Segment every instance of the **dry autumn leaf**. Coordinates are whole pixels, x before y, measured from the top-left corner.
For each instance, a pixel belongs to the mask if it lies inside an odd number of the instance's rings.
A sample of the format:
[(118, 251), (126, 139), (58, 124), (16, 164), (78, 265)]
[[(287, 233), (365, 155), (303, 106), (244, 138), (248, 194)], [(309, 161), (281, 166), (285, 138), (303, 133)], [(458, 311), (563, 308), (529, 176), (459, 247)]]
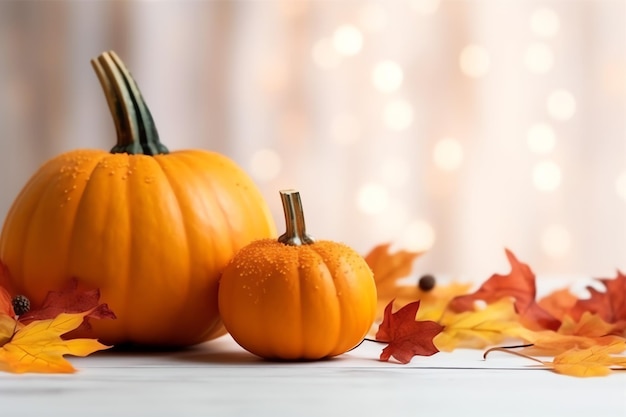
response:
[(542, 331), (529, 333), (524, 336), (524, 340), (533, 345), (524, 349), (524, 353), (539, 356), (555, 356), (572, 349), (585, 349), (595, 346), (602, 346), (611, 344), (624, 339), (613, 334), (616, 325), (607, 323), (597, 315), (586, 312), (579, 321), (575, 321), (569, 317), (565, 318), (560, 328), (556, 331)]
[(604, 291), (600, 291), (592, 287), (588, 287), (590, 294), (590, 298), (578, 300), (568, 313), (576, 320), (586, 312), (590, 312), (598, 315), (608, 323), (617, 323), (621, 321), (626, 322), (626, 275), (618, 271), (616, 278), (612, 279), (602, 279), (598, 280), (605, 286)]
[(65, 359), (63, 355), (85, 356), (108, 347), (92, 339), (81, 339), (63, 340), (61, 336), (75, 329), (83, 323), (85, 317), (92, 313), (92, 309), (81, 313), (62, 313), (52, 319), (34, 321), (15, 332), (10, 339), (0, 347), (0, 369), (18, 373), (30, 372), (53, 373), (69, 373), (75, 371), (74, 367)]
[(526, 326), (535, 329), (557, 329), (560, 325), (560, 321), (555, 318), (538, 305), (535, 300), (536, 292), (535, 276), (528, 265), (518, 261), (511, 251), (505, 250), (507, 258), (511, 266), (511, 272), (507, 275), (494, 274), (473, 293), (456, 297), (450, 302), (449, 307), (455, 311), (460, 312), (473, 310), (475, 302), (481, 300), (489, 304), (504, 298), (512, 298), (515, 302), (515, 309)]
[(0, 286), (0, 315), (4, 314), (5, 315), (12, 317), (14, 316), (14, 313), (12, 305), (12, 297), (4, 288)]
[(380, 342), (388, 343), (388, 346), (384, 348), (380, 356), (380, 361), (387, 361), (392, 357), (404, 364), (409, 363), (413, 357), (417, 355), (424, 356), (429, 356), (439, 352), (433, 342), (433, 338), (443, 330), (442, 326), (435, 322), (431, 321), (419, 321), (415, 319), (420, 305), (419, 301), (411, 303), (403, 307), (396, 312), (392, 313), (393, 300), (387, 306), (385, 310), (384, 319), (380, 326), (375, 339)]
[(569, 311), (576, 303), (578, 299), (569, 289), (563, 288), (552, 292), (549, 294), (541, 298), (537, 303), (540, 307), (558, 320), (563, 320)]
[[(401, 250), (390, 252), (390, 244), (382, 244), (375, 247), (365, 258), (373, 273), (377, 288), (378, 305), (376, 323), (380, 323), (383, 319), (385, 308), (394, 299), (394, 305), (400, 308), (410, 303), (418, 300), (421, 302), (418, 314), (418, 320), (437, 320), (443, 313), (450, 300), (455, 297), (466, 293), (470, 289), (471, 284), (454, 282), (443, 285), (438, 283), (433, 289), (427, 291), (420, 289), (416, 283), (404, 283), (400, 281), (410, 276), (415, 260), (423, 253)], [(373, 326), (370, 335), (375, 335), (377, 327)]]
[(552, 362), (544, 362), (544, 364), (552, 367), (556, 372), (567, 375), (583, 377), (598, 376), (603, 376), (608, 374), (614, 369), (626, 369), (626, 356), (615, 356), (615, 354), (623, 353), (626, 348), (626, 342), (622, 341), (617, 341), (608, 345), (600, 345), (592, 346), (586, 349), (573, 349), (556, 356)]
[(539, 363), (548, 368), (558, 373), (571, 376), (583, 377), (604, 376), (610, 374), (612, 370), (626, 370), (626, 358), (623, 354), (626, 349), (626, 341), (621, 339), (605, 345), (594, 345), (587, 348), (573, 348), (566, 351), (555, 356), (552, 361), (547, 361), (541, 360), (529, 355), (509, 350), (505, 348), (493, 348), (486, 351), (483, 355), (485, 359), (490, 353), (498, 351), (520, 356)]
[(502, 299), (480, 310), (455, 313), (450, 311), (446, 312), (438, 322), (444, 326), (443, 331), (434, 338), (435, 345), (442, 351), (451, 351), (458, 348), (483, 348), (501, 343), (510, 338), (521, 339), (528, 338), (533, 332), (525, 328), (520, 322), (511, 300), (507, 299)]
[(62, 313), (77, 313), (91, 311), (85, 318), (93, 318), (104, 319), (102, 318), (116, 319), (115, 315), (108, 307), (106, 303), (100, 303), (100, 292), (98, 289), (90, 290), (83, 290), (79, 288), (77, 279), (74, 278), (69, 280), (65, 287), (58, 291), (50, 291), (39, 308), (31, 310), (20, 317), (20, 323), (27, 324), (35, 320), (41, 320), (53, 318)]
[(391, 245), (387, 243), (379, 245), (373, 248), (364, 258), (372, 271), (376, 284), (379, 298), (383, 299), (387, 299), (385, 305), (392, 299), (396, 297), (396, 293), (398, 285), (398, 280), (407, 277), (411, 272), (414, 261), (421, 255), (421, 253), (402, 250), (391, 253), (390, 248)]

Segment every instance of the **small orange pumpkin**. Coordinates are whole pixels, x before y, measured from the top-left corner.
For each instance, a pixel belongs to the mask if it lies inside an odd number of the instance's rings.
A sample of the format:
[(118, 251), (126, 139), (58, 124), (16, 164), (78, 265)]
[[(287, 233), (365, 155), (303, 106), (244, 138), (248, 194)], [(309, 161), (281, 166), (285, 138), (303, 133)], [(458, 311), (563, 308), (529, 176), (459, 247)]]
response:
[(372, 273), (364, 259), (347, 245), (329, 241), (315, 241), (306, 234), (303, 214), (299, 192), (288, 190), (281, 193), (286, 222), (286, 233), (276, 239), (264, 239), (256, 241), (241, 249), (225, 269), (220, 280), (218, 298), (220, 314), (227, 330), (241, 346), (252, 353), (265, 358), (292, 360), (312, 360), (339, 355), (358, 345), (371, 327), (376, 314), (377, 299), (376, 288)]
[(253, 240), (276, 236), (274, 223), (265, 201), (253, 182), (234, 162), (219, 154), (201, 150), (169, 151), (160, 142), (151, 115), (130, 73), (115, 53), (105, 53), (92, 62), (102, 85), (116, 125), (118, 143), (110, 152), (96, 150), (75, 150), (56, 157), (44, 164), (24, 188), (13, 204), (5, 221), (0, 240), (0, 260), (7, 266), (11, 282), (0, 283), (30, 298), (35, 307), (42, 302), (48, 291), (61, 289), (71, 277), (76, 277), (84, 288), (100, 288), (102, 298), (118, 316), (117, 320), (93, 320), (94, 335), (105, 343), (184, 346), (201, 342), (224, 333), (218, 314), (217, 302), (218, 280), (222, 270), (238, 250)]

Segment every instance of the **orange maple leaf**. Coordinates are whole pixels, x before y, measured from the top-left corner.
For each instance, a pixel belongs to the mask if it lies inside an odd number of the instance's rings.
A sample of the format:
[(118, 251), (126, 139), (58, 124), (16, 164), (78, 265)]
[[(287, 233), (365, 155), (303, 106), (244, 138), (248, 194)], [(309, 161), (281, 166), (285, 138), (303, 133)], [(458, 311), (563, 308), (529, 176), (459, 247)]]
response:
[[(85, 356), (108, 347), (93, 339), (81, 339), (63, 340), (61, 336), (79, 327), (92, 310), (79, 313), (62, 313), (52, 319), (34, 321), (27, 325), (19, 328), (0, 348), (0, 369), (18, 373), (30, 372), (51, 373), (70, 373), (75, 371), (74, 367), (65, 359), (63, 355)], [(4, 315), (4, 319), (0, 321), (0, 336), (5, 333), (7, 325), (15, 329), (15, 320), (7, 321)]]
[(379, 295), (382, 294), (382, 298), (390, 297), (389, 301), (394, 298), (399, 279), (407, 277), (411, 272), (414, 261), (423, 253), (401, 250), (391, 253), (390, 248), (391, 244), (388, 243), (375, 246), (364, 258), (373, 273)]
[(578, 299), (569, 289), (563, 288), (552, 292), (540, 299), (537, 303), (539, 306), (558, 320), (563, 320), (569, 311), (576, 303)]
[(408, 304), (400, 309), (396, 312), (392, 313), (393, 300), (387, 306), (385, 310), (384, 319), (380, 326), (375, 339), (380, 342), (388, 343), (388, 346), (384, 348), (380, 356), (380, 361), (388, 361), (392, 356), (400, 362), (404, 364), (409, 363), (413, 357), (417, 355), (424, 356), (431, 356), (439, 351), (433, 342), (433, 338), (442, 331), (443, 327), (437, 323), (429, 320), (423, 321), (416, 320), (416, 316), (420, 305), (419, 301)]
[(533, 329), (557, 329), (560, 325), (560, 321), (548, 313), (535, 301), (536, 291), (535, 276), (529, 266), (519, 261), (508, 248), (505, 252), (512, 269), (508, 275), (494, 274), (473, 293), (456, 297), (450, 302), (449, 306), (452, 310), (460, 312), (473, 310), (476, 301), (481, 300), (487, 303), (495, 302), (503, 298), (513, 298), (515, 308), (524, 324)]

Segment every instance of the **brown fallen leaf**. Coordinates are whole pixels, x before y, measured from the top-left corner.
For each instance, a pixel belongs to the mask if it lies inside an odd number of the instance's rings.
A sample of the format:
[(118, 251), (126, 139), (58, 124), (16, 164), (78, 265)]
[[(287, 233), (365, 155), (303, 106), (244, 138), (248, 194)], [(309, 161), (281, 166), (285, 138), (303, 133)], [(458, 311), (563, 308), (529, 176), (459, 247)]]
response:
[(437, 323), (432, 321), (417, 321), (416, 317), (420, 304), (419, 300), (403, 307), (396, 312), (392, 314), (393, 300), (386, 306), (384, 318), (376, 335), (376, 340), (388, 344), (383, 350), (380, 356), (380, 361), (387, 361), (392, 357), (404, 364), (409, 363), (413, 357), (417, 355), (424, 356), (431, 356), (439, 351), (433, 342), (433, 338), (442, 331), (443, 327)]
[(100, 292), (98, 289), (90, 290), (79, 290), (77, 278), (68, 281), (65, 287), (58, 291), (50, 291), (39, 308), (33, 309), (19, 317), (19, 321), (24, 324), (28, 324), (36, 320), (42, 320), (54, 318), (63, 313), (80, 313), (89, 311), (80, 327), (80, 331), (87, 331), (91, 328), (88, 319), (92, 318), (97, 319), (116, 319), (115, 315), (105, 303), (100, 303)]
[[(108, 347), (93, 339), (81, 339), (63, 340), (61, 336), (79, 327), (86, 317), (94, 312), (89, 310), (81, 313), (62, 313), (52, 319), (34, 321), (16, 331), (0, 348), (0, 369), (17, 373), (31, 372), (50, 373), (69, 373), (75, 371), (74, 367), (65, 359), (63, 355), (85, 356), (99, 350), (107, 349)], [(0, 322), (0, 330), (4, 323)]]

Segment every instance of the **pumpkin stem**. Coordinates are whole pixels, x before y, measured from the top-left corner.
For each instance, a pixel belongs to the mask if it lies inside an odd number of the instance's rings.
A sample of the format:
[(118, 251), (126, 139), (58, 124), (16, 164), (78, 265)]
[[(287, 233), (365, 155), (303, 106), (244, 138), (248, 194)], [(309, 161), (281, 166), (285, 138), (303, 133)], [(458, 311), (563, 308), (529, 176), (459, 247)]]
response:
[(122, 61), (112, 50), (102, 54), (91, 61), (102, 87), (116, 127), (117, 137), (117, 144), (111, 149), (111, 153), (120, 153), (154, 155), (169, 153), (168, 149), (159, 141), (159, 136), (151, 114), (132, 76)]
[(299, 192), (295, 190), (281, 190), (280, 193), (285, 217), (286, 227), (286, 232), (279, 237), (278, 241), (284, 244), (295, 246), (310, 244), (315, 242), (313, 238), (306, 234), (303, 210)]

